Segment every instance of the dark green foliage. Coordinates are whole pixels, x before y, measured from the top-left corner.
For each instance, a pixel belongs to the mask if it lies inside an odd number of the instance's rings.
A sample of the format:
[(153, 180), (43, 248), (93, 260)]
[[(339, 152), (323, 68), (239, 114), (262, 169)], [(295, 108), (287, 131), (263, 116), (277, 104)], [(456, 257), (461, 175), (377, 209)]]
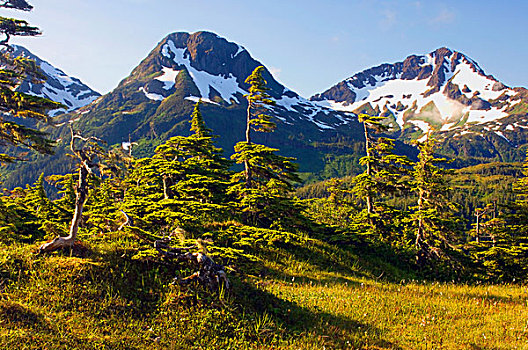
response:
[(508, 281), (525, 279), (528, 271), (528, 156), (523, 166), (523, 176), (514, 184), (513, 189), (517, 199), (508, 205), (502, 208), (498, 217), (496, 212), (490, 212), (489, 216), (484, 216), (481, 230), (482, 234), (481, 239), (471, 245), (478, 261), (483, 266), (483, 274), (488, 278), (495, 280), (499, 280)]
[(234, 175), (232, 179), (233, 183), (229, 191), (237, 199), (243, 222), (261, 227), (281, 227), (285, 225), (292, 227), (298, 226), (302, 220), (299, 215), (301, 208), (298, 203), (291, 199), (292, 183), (301, 181), (296, 172), (298, 168), (297, 164), (293, 163), (294, 158), (286, 157), (275, 154), (279, 150), (262, 145), (252, 143), (251, 131), (266, 132), (273, 132), (276, 126), (269, 115), (264, 114), (266, 106), (274, 105), (273, 101), (267, 92), (266, 82), (262, 75), (264, 70), (264, 66), (258, 66), (246, 80), (249, 85), (249, 94), (245, 96), (248, 102), (246, 130), (246, 141), (237, 143), (234, 148), (235, 152), (231, 157), (237, 164), (244, 164), (244, 171)]
[(296, 173), (297, 167), (292, 158), (285, 157), (275, 154), (278, 150), (262, 145), (240, 142), (235, 147), (236, 153), (231, 157), (235, 162), (247, 164), (252, 172), (251, 186), (247, 187), (245, 172), (238, 173), (233, 176), (230, 191), (238, 200), (238, 205), (242, 213), (244, 222), (263, 227), (285, 224), (290, 225), (295, 225), (301, 208), (291, 199), (292, 183), (301, 181)]
[(448, 182), (447, 175), (449, 171), (439, 167), (437, 164), (445, 162), (445, 158), (437, 158), (434, 153), (435, 143), (434, 139), (427, 137), (426, 141), (417, 143), (420, 150), (418, 159), (411, 174), (411, 186), (417, 201), (416, 206), (410, 207), (413, 211), (409, 218), (413, 233), (416, 252), (416, 258), (418, 265), (423, 266), (432, 260), (452, 257), (451, 252), (456, 250), (455, 245), (458, 238), (457, 236), (459, 220), (456, 215), (457, 207), (450, 199), (451, 188)]
[(0, 196), (0, 240), (4, 242), (12, 242), (17, 241), (34, 242), (35, 240), (50, 236), (64, 229), (63, 221), (68, 218), (67, 212), (65, 216), (58, 200), (54, 202), (49, 199), (44, 189), (44, 179), (42, 174), (33, 186), (26, 186), (26, 189), (17, 188)]
[(18, 10), (29, 11), (33, 9), (33, 5), (32, 7), (26, 0), (4, 0), (0, 1), (0, 8), (16, 9)]
[(145, 158), (135, 161), (132, 171), (125, 181), (128, 185), (124, 200), (124, 210), (135, 218), (142, 226), (158, 232), (170, 232), (178, 227), (182, 227), (191, 232), (199, 232), (205, 223), (224, 218), (229, 209), (225, 204), (227, 200), (226, 191), (231, 173), (227, 170), (232, 163), (222, 157), (222, 150), (214, 146), (211, 131), (205, 125), (199, 108), (201, 102), (197, 102), (192, 116), (191, 125), (192, 135), (188, 137), (176, 136), (156, 148), (155, 155), (151, 158)]
[(364, 129), (366, 156), (360, 159), (360, 164), (365, 167), (365, 171), (353, 179), (352, 193), (360, 200), (358, 204), (367, 206), (363, 212), (359, 212), (353, 225), (353, 231), (377, 235), (390, 241), (394, 240), (394, 217), (399, 215), (398, 210), (389, 206), (382, 201), (383, 197), (391, 196), (400, 197), (406, 194), (409, 188), (408, 175), (411, 162), (406, 156), (402, 156), (394, 154), (394, 140), (386, 137), (377, 136), (374, 134), (388, 130), (384, 118), (362, 114), (357, 117), (363, 123)]
[(249, 94), (245, 95), (248, 103), (247, 121), (246, 138), (246, 142), (251, 143), (250, 132), (251, 129), (259, 132), (270, 132), (274, 130), (277, 125), (271, 121), (272, 117), (266, 114), (265, 106), (274, 105), (275, 103), (271, 98), (271, 97), (268, 93), (267, 82), (263, 77), (264, 67), (259, 65), (245, 81), (246, 84), (249, 84)]
[[(54, 144), (51, 140), (46, 138), (46, 134), (36, 128), (37, 123), (48, 123), (47, 111), (63, 107), (61, 104), (42, 98), (15, 91), (25, 78), (29, 77), (34, 82), (38, 81), (42, 76), (34, 62), (23, 57), (13, 58), (10, 53), (12, 51), (9, 45), (9, 41), (12, 36), (33, 36), (41, 34), (38, 28), (30, 26), (26, 21), (10, 18), (0, 17), (0, 34), (5, 37), (0, 43), (7, 48), (0, 53), (0, 62), (2, 66), (0, 70), (0, 148), (0, 163), (12, 162), (21, 158), (20, 156), (9, 155), (4, 153), (6, 147), (15, 147), (20, 146), (34, 150), (40, 153), (51, 154)], [(0, 7), (29, 11), (33, 8), (24, 0), (1, 1)]]
[[(36, 27), (30, 26), (27, 21), (10, 18), (0, 17), (0, 34), (6, 37), (0, 42), (0, 45), (6, 46), (9, 51), (10, 49), (8, 42), (12, 36), (35, 36), (41, 34), (40, 30)], [(17, 10), (28, 11), (32, 10), (33, 7), (25, 0), (5, 0), (0, 2), (0, 8), (15, 9)]]

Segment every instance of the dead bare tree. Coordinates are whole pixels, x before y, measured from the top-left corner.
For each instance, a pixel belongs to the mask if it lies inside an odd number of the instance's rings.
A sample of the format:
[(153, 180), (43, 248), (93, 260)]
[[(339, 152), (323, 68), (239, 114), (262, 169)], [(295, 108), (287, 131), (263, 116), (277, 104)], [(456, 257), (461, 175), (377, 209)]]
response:
[[(49, 252), (64, 248), (72, 247), (77, 240), (78, 231), (82, 216), (83, 211), (88, 195), (89, 186), (88, 185), (88, 178), (99, 165), (99, 161), (103, 154), (103, 150), (97, 143), (103, 141), (95, 137), (84, 138), (78, 131), (74, 131), (73, 127), (70, 125), (71, 136), (70, 149), (74, 156), (79, 161), (78, 180), (75, 190), (76, 192), (75, 211), (70, 226), (69, 235), (65, 237), (58, 237), (40, 246), (39, 251), (41, 253)], [(76, 147), (76, 141), (81, 143), (80, 147)]]
[(178, 248), (169, 246), (170, 238), (155, 241), (154, 246), (165, 258), (177, 261), (178, 262), (185, 262), (198, 267), (198, 271), (188, 277), (181, 279), (174, 278), (179, 284), (184, 285), (197, 282), (205, 286), (212, 291), (218, 291), (222, 285), (225, 290), (230, 289), (230, 283), (225, 271), (224, 266), (217, 264), (206, 254), (199, 252), (192, 253), (191, 251), (199, 247), (196, 245), (189, 247), (182, 247)]
[(480, 235), (481, 222), (481, 218), (485, 215), (493, 211), (495, 217), (496, 206), (496, 202), (494, 202), (493, 206), (489, 205), (485, 208), (483, 209), (477, 208), (475, 209), (476, 225), (475, 229), (476, 231), (476, 242), (479, 243), (481, 234)]

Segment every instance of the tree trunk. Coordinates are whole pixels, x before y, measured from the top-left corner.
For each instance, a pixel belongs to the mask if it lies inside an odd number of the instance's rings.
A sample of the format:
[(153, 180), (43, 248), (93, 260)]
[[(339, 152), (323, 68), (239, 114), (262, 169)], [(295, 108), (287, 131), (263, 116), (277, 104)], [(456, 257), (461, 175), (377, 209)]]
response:
[(425, 251), (424, 243), (424, 226), (422, 212), (423, 209), (424, 195), (423, 191), (420, 191), (418, 202), (418, 212), (420, 215), (418, 222), (418, 226), (416, 234), (415, 242), (415, 246), (417, 253), (416, 257), (416, 261), (419, 266), (423, 266), (425, 262)]
[(161, 254), (167, 258), (182, 262), (185, 261), (192, 265), (197, 267), (198, 271), (189, 276), (182, 279), (175, 278), (175, 282), (184, 285), (197, 282), (205, 286), (210, 290), (214, 292), (219, 292), (221, 288), (228, 290), (230, 289), (230, 282), (223, 266), (215, 263), (208, 255), (201, 253), (192, 253), (189, 251), (198, 248), (196, 246), (181, 248), (171, 247), (169, 244), (171, 240), (156, 240), (154, 246)]
[[(246, 143), (251, 146), (251, 104), (248, 100), (247, 116), (246, 133)], [(244, 160), (245, 174), (245, 184), (246, 188), (251, 188), (252, 186), (252, 174), (250, 165), (248, 160)]]
[(165, 174), (162, 179), (163, 183), (163, 189), (164, 199), (169, 199), (168, 189), (167, 182), (167, 177)]
[[(365, 146), (366, 152), (366, 156), (370, 158), (371, 152), (370, 154), (369, 143), (369, 139), (367, 123), (363, 122), (364, 126)], [(369, 191), (367, 191), (366, 197), (367, 211), (370, 215), (374, 212), (373, 207), (373, 202), (372, 197)], [(370, 178), (372, 170), (371, 171), (371, 166), (370, 161), (367, 161), (366, 168), (367, 166), (366, 172), (368, 177)]]
[(480, 239), (480, 216), (477, 210), (476, 217), (476, 242), (479, 243)]
[(71, 222), (69, 234), (67, 237), (58, 237), (51, 241), (44, 244), (39, 248), (39, 252), (43, 253), (52, 251), (63, 248), (72, 247), (77, 240), (78, 230), (82, 217), (83, 209), (87, 198), (88, 190), (88, 184), (87, 179), (89, 172), (86, 164), (82, 164), (79, 170), (79, 178), (76, 190), (76, 199), (74, 215)]

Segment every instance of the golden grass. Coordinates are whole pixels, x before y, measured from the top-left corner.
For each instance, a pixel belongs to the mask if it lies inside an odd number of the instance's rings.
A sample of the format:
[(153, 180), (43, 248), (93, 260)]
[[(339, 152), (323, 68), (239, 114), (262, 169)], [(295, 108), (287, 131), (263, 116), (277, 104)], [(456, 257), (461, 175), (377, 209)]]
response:
[(300, 247), (272, 248), (262, 254), (268, 272), (260, 276), (232, 275), (235, 285), (233, 292), (219, 297), (169, 284), (175, 272), (172, 268), (130, 259), (131, 253), (115, 247), (96, 247), (83, 258), (57, 254), (36, 257), (29, 246), (0, 246), (0, 349), (342, 349), (528, 349), (528, 288), (523, 285), (475, 285), (427, 282), (379, 278), (380, 272), (366, 266), (375, 262), (315, 240), (311, 240)]

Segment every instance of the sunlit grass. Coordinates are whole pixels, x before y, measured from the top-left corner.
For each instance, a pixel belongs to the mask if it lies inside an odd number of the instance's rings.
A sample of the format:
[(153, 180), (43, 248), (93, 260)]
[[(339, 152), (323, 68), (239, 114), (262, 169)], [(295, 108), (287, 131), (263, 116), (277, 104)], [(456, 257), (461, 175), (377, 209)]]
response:
[(0, 246), (0, 348), (7, 349), (355, 349), (528, 349), (528, 288), (522, 285), (473, 285), (416, 281), (412, 274), (373, 258), (360, 257), (355, 253), (313, 239), (302, 244), (262, 250), (261, 275), (230, 274), (234, 284), (234, 291), (219, 296), (170, 284), (175, 274), (189, 272), (147, 261), (131, 259), (132, 251), (110, 244), (93, 245), (84, 256), (71, 256), (67, 254), (35, 255), (32, 245)]

